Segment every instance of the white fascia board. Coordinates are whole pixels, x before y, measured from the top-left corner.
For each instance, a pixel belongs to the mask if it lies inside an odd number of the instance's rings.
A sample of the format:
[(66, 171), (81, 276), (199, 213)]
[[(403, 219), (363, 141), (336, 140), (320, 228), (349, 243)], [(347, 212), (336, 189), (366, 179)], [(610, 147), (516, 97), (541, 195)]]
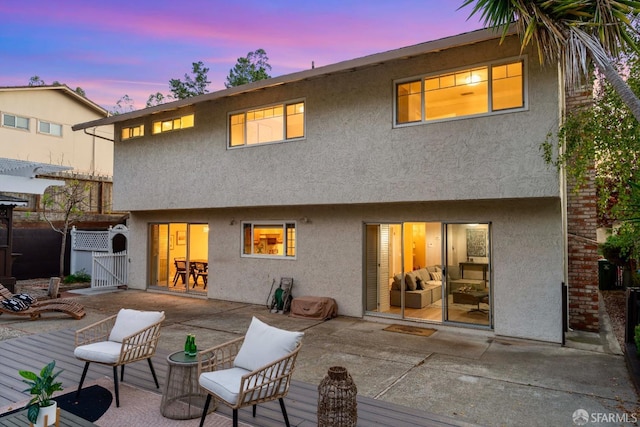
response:
[(66, 181), (58, 180), (35, 178), (30, 178), (18, 176), (6, 175), (0, 175), (0, 192), (36, 194), (44, 194), (44, 191), (50, 186), (64, 186)]

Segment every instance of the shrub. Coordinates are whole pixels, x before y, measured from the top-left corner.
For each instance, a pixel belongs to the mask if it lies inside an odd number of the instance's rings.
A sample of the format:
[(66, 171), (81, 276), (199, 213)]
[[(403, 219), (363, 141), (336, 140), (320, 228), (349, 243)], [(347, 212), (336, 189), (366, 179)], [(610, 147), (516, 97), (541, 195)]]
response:
[(65, 277), (63, 282), (66, 283), (80, 283), (91, 282), (91, 276), (83, 269), (75, 273)]
[(636, 347), (636, 353), (639, 357), (640, 355), (640, 325), (636, 325), (635, 328), (635, 332), (634, 339)]

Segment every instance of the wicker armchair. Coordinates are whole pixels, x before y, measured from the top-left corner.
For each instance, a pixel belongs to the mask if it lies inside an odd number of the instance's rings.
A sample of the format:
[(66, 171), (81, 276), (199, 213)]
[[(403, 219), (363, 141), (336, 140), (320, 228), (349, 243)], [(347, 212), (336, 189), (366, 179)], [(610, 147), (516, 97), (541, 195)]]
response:
[(165, 317), (163, 312), (140, 311), (128, 309), (121, 309), (118, 314), (112, 316), (76, 331), (75, 336), (75, 357), (86, 362), (83, 371), (76, 395), (79, 396), (91, 361), (113, 367), (115, 399), (117, 408), (119, 405), (119, 397), (117, 367), (121, 366), (120, 381), (123, 381), (125, 364), (147, 359), (157, 389), (159, 385), (151, 359), (155, 353), (160, 333), (160, 326)]
[(246, 335), (221, 345), (198, 352), (198, 373), (200, 386), (208, 393), (200, 424), (203, 426), (212, 397), (231, 408), (233, 412), (233, 426), (238, 427), (238, 408), (252, 406), (252, 416), (256, 417), (256, 405), (262, 403), (278, 399), (280, 404), (286, 426), (290, 426), (283, 398), (288, 392), (296, 358), (300, 349), (303, 333), (286, 331), (269, 326), (254, 317)]

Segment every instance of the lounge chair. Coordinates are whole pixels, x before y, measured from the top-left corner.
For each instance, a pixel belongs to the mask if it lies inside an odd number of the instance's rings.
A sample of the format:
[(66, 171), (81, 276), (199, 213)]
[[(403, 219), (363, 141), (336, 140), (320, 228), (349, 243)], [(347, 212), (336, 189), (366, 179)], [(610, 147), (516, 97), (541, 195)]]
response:
[(2, 303), (3, 300), (10, 300), (14, 299), (14, 295), (6, 288), (0, 284), (0, 314), (6, 314), (20, 316), (29, 316), (33, 320), (40, 318), (42, 313), (51, 312), (58, 312), (66, 314), (76, 319), (80, 319), (84, 317), (86, 313), (82, 305), (74, 301), (67, 299), (53, 299), (41, 301), (37, 301), (31, 304), (26, 308), (16, 311), (5, 307)]

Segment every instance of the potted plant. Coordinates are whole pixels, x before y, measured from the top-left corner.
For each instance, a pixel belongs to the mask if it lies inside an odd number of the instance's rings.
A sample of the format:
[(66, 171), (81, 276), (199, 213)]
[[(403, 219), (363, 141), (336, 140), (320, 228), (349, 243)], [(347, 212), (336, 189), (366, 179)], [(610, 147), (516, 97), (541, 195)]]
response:
[(55, 382), (56, 377), (63, 371), (61, 370), (54, 374), (55, 360), (43, 367), (39, 376), (34, 372), (23, 370), (19, 370), (19, 375), (23, 377), (23, 382), (30, 386), (26, 390), (33, 396), (24, 409), (28, 409), (27, 416), (30, 422), (37, 426), (44, 426), (44, 419), (47, 415), (47, 425), (55, 424), (57, 411), (57, 402), (52, 399), (52, 394), (57, 391), (63, 390), (61, 382)]

